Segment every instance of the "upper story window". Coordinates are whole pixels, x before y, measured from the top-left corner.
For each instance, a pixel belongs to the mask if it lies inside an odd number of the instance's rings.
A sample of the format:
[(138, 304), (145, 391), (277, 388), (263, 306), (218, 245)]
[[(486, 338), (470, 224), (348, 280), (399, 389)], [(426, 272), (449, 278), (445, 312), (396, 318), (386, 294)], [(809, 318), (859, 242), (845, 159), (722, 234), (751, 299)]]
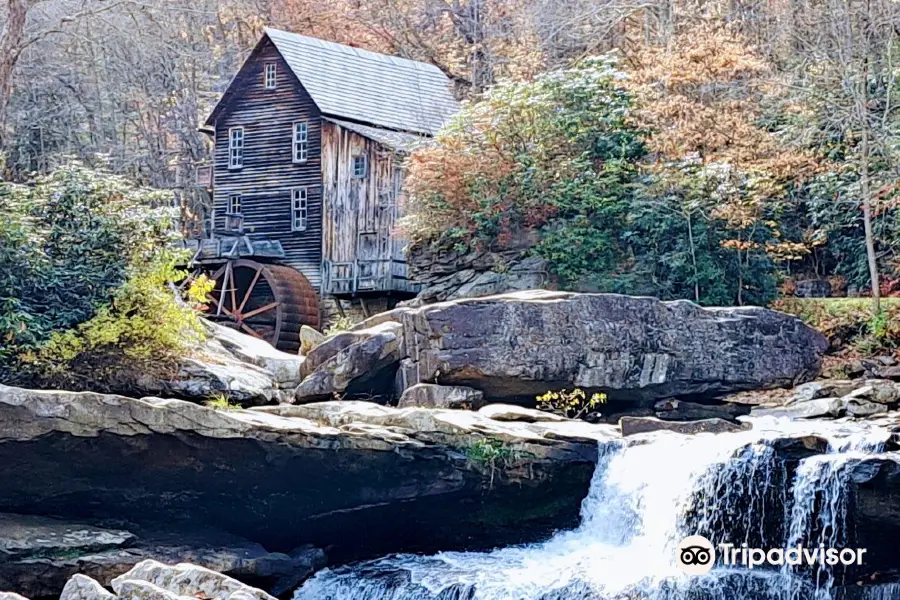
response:
[(294, 122), (293, 139), (293, 162), (297, 163), (306, 161), (308, 157), (308, 122)]
[(273, 62), (271, 63), (266, 63), (264, 70), (264, 85), (265, 89), (273, 90), (276, 89), (277, 81), (277, 64)]
[(241, 214), (241, 195), (230, 195), (228, 201), (228, 214)]
[(229, 129), (229, 160), (228, 165), (230, 169), (235, 169), (243, 167), (244, 133), (243, 127), (235, 127)]
[(292, 231), (306, 231), (308, 222), (308, 188), (303, 187), (301, 188), (296, 188), (292, 190)]
[(353, 156), (352, 170), (354, 178), (365, 178), (367, 174), (367, 158), (365, 154), (361, 154)]

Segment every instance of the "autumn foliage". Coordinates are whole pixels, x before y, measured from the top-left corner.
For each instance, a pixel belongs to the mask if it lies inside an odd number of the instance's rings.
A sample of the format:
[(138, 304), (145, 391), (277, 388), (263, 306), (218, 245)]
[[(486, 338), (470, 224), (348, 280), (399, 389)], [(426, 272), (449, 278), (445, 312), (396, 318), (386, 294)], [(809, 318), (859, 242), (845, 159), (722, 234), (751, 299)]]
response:
[(492, 88), (481, 100), (469, 104), (437, 137), (436, 143), (413, 154), (410, 160), (407, 191), (411, 200), (405, 226), (418, 240), (453, 246), (503, 249), (528, 243), (532, 233), (538, 233), (535, 250), (553, 261), (560, 276), (574, 281), (599, 264), (612, 269), (620, 252), (615, 232), (621, 229), (626, 204), (637, 174), (636, 161), (645, 153), (639, 132), (631, 118), (630, 97), (618, 84), (619, 74), (608, 59), (591, 59), (574, 69), (547, 73), (528, 83), (505, 83)]

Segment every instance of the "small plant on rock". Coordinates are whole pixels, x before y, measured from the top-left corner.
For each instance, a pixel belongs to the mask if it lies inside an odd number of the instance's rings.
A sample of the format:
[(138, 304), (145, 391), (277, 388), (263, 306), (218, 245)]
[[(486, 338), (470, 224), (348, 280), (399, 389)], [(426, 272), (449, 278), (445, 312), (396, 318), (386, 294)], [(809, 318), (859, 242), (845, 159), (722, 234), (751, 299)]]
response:
[(520, 453), (507, 445), (500, 439), (492, 438), (482, 438), (475, 442), (466, 449), (466, 456), (469, 461), (484, 468), (489, 474), (489, 488), (493, 487), (495, 475), (500, 469), (509, 468), (520, 459)]
[(234, 402), (223, 394), (218, 394), (204, 403), (209, 408), (217, 410), (241, 410), (242, 406), (238, 403)]
[(324, 330), (324, 335), (328, 337), (350, 329), (356, 324), (348, 317), (339, 317)]
[(571, 391), (564, 389), (557, 391), (551, 391), (536, 397), (538, 408), (543, 411), (558, 413), (570, 418), (579, 419), (599, 405), (608, 401), (605, 393), (593, 393), (589, 399), (581, 388), (576, 388)]

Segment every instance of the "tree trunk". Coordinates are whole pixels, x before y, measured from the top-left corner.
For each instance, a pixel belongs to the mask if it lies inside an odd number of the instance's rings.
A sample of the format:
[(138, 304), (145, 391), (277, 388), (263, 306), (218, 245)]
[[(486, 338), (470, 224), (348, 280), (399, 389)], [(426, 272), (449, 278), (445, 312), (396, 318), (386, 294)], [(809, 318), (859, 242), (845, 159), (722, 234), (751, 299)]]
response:
[(12, 92), (12, 81), (13, 73), (25, 40), (25, 27), (30, 0), (7, 0), (7, 23), (0, 41), (0, 155), (2, 155), (6, 145), (7, 111)]
[(700, 303), (699, 280), (696, 257), (695, 245), (692, 227), (692, 216), (689, 212), (686, 216), (689, 238), (691, 257), (694, 280), (694, 288), (695, 302)]
[(868, 121), (864, 120), (862, 130), (862, 137), (860, 151), (860, 187), (862, 202), (866, 250), (871, 283), (873, 303), (873, 309), (876, 314), (880, 312), (880, 293), (879, 276), (875, 251), (871, 211), (869, 171), (869, 140)]

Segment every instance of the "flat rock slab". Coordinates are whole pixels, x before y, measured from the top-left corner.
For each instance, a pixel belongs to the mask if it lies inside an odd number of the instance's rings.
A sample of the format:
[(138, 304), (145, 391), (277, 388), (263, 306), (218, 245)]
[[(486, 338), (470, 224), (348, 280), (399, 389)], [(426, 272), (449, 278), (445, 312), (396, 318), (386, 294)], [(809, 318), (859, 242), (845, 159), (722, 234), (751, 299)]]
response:
[[(552, 529), (577, 524), (578, 507), (589, 486), (600, 444), (615, 442), (619, 436), (613, 427), (566, 420), (499, 421), (474, 411), (384, 407), (367, 402), (342, 401), (241, 410), (219, 410), (179, 400), (135, 399), (112, 395), (29, 390), (0, 386), (0, 512), (64, 515), (73, 520), (129, 522), (132, 530), (183, 530), (190, 527), (228, 532), (282, 554), (304, 544), (334, 548), (336, 560), (372, 557), (412, 548), (428, 551), (493, 546), (539, 539)], [(496, 440), (520, 457), (498, 472), (472, 458), (472, 446), (487, 439)]]
[[(64, 586), (70, 587), (70, 595), (91, 592), (94, 580), (108, 586), (112, 579), (130, 570), (138, 563), (150, 559), (171, 563), (188, 562), (240, 578), (248, 578), (278, 594), (289, 591), (326, 562), (325, 553), (309, 546), (298, 548), (288, 554), (268, 552), (260, 545), (225, 534), (213, 532), (208, 534), (183, 528), (168, 533), (142, 532), (138, 535), (128, 531), (107, 529), (86, 524), (27, 515), (0, 513), (0, 589), (11, 589), (33, 598), (59, 595)], [(69, 580), (75, 573), (90, 576), (76, 581)]]
[(668, 421), (650, 417), (626, 417), (620, 418), (620, 428), (623, 436), (627, 436), (660, 431), (667, 431), (681, 434), (692, 435), (700, 433), (724, 433), (736, 431), (743, 429), (741, 425), (722, 419), (716, 418), (686, 422)]
[(0, 563), (27, 558), (48, 558), (91, 553), (128, 546), (136, 540), (136, 536), (128, 531), (104, 529), (87, 525), (69, 523), (52, 519), (23, 515), (0, 514)]
[(762, 308), (750, 307), (706, 309), (686, 301), (664, 302), (651, 298), (616, 295), (531, 291), (429, 305), (401, 314), (407, 356), (418, 374), (417, 380), (482, 389), (488, 399), (532, 397), (551, 389), (569, 386), (606, 391), (613, 400), (647, 401), (682, 396), (711, 397), (749, 389), (788, 387), (816, 377), (828, 340), (793, 316)]

